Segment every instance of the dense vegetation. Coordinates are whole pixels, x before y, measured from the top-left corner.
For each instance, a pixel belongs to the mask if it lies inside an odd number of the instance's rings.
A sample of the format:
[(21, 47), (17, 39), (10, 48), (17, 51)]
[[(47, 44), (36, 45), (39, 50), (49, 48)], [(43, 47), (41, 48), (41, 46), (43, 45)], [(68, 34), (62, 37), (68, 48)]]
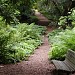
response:
[[(51, 47), (52, 47), (50, 52), (49, 53), (49, 58), (51, 59), (64, 60), (65, 58), (66, 53), (68, 49), (71, 49), (75, 51), (75, 40), (74, 42), (75, 38), (74, 39), (75, 35), (75, 7), (74, 9), (75, 6), (73, 5), (75, 2), (74, 0), (72, 3), (72, 0), (63, 0), (64, 1), (59, 0), (58, 2), (56, 1), (57, 2), (53, 1), (57, 4), (53, 4), (56, 6), (50, 7), (51, 8), (49, 9), (54, 8), (51, 10), (55, 12), (54, 15), (51, 16), (56, 16), (54, 21), (58, 21), (56, 22), (58, 26), (59, 25), (60, 28), (56, 29), (58, 30), (55, 30), (48, 34), (50, 45), (51, 43)], [(64, 5), (69, 3), (66, 2), (69, 2), (70, 1), (71, 5), (67, 6), (69, 5), (66, 6)], [(56, 9), (59, 8), (58, 10), (60, 10), (60, 14), (57, 10), (53, 10)], [(67, 10), (68, 7), (69, 10)], [(64, 3), (65, 3), (65, 4), (61, 4)], [(62, 10), (61, 8), (62, 6)]]
[(42, 44), (42, 42), (41, 35), (45, 33), (46, 28), (45, 27), (36, 25), (33, 23), (31, 22), (33, 22), (37, 23), (35, 22), (39, 20), (34, 16), (34, 9), (33, 11), (34, 6), (37, 1), (38, 0), (14, 0), (16, 1), (12, 0), (0, 0), (0, 56), (1, 60), (0, 58), (0, 63), (13, 63), (18, 62), (23, 60), (27, 60), (30, 55), (31, 54), (32, 54), (35, 49), (35, 48), (39, 48), (37, 47)]
[(42, 13), (51, 21), (51, 25), (56, 25), (61, 28), (64, 28), (62, 29), (54, 30), (54, 31), (48, 34), (49, 40), (52, 47), (50, 52), (49, 53), (50, 58), (55, 59), (63, 60), (68, 49), (70, 49), (75, 50), (75, 37), (75, 7), (75, 0), (0, 0), (0, 63), (14, 63), (23, 60), (27, 60), (31, 53), (33, 53), (34, 49), (38, 47), (38, 46), (42, 44), (41, 35), (45, 33), (46, 28), (41, 26), (35, 25), (33, 22), (37, 23), (38, 20), (34, 14), (35, 12), (35, 8), (39, 10)]
[[(51, 24), (54, 25), (58, 25), (58, 23), (60, 19), (61, 15), (63, 17), (65, 17), (69, 19), (69, 17), (67, 16), (71, 15), (72, 11), (75, 6), (75, 1), (73, 0), (40, 0), (42, 1), (38, 1), (38, 5), (36, 6), (38, 6), (38, 10), (42, 12), (40, 13), (43, 13), (50, 21), (51, 19)], [(45, 8), (45, 9), (44, 10), (44, 8)], [(68, 20), (67, 21), (68, 23)]]
[(55, 59), (62, 60), (65, 58), (65, 55), (68, 49), (71, 49), (75, 51), (75, 27), (71, 30), (68, 29), (64, 30), (60, 30), (60, 29), (52, 31), (52, 32), (48, 34), (49, 38), (49, 40), (51, 44), (52, 47), (50, 53), (49, 51), (49, 56), (51, 59)]
[[(15, 0), (0, 0), (0, 16), (4, 17), (3, 18), (3, 21), (4, 19), (7, 25), (7, 23), (11, 24), (12, 23), (17, 24), (19, 22), (23, 23), (27, 22), (30, 23), (34, 22), (37, 23), (38, 19), (34, 16), (34, 12), (35, 12), (33, 9), (37, 8), (39, 11), (46, 15), (46, 18), (47, 16), (50, 20), (55, 21), (56, 25), (58, 22), (60, 17), (63, 16), (67, 16), (71, 14), (72, 10), (71, 10), (74, 6), (75, 8), (75, 1), (73, 0), (62, 0), (64, 1), (60, 0), (20, 0), (22, 1), (18, 0), (13, 1)], [(47, 9), (44, 9), (45, 8)]]
[(40, 45), (42, 44), (41, 35), (45, 33), (44, 32), (46, 28), (41, 26), (34, 25), (34, 23), (33, 23), (29, 25), (27, 23), (19, 24), (13, 27), (8, 25), (6, 26), (4, 22), (0, 22), (0, 63), (12, 63), (10, 62), (14, 63), (22, 60), (27, 60), (27, 59), (30, 55), (31, 54), (32, 54), (35, 49), (36, 48)]
[(4, 21), (5, 21), (7, 25), (7, 23), (11, 24), (12, 23), (17, 24), (19, 22), (25, 22), (23, 23), (28, 22), (29, 23), (37, 21), (37, 19), (34, 15), (34, 11), (32, 10), (33, 6), (36, 1), (37, 0), (14, 0), (16, 1), (12, 0), (0, 0), (0, 16), (2, 16)]

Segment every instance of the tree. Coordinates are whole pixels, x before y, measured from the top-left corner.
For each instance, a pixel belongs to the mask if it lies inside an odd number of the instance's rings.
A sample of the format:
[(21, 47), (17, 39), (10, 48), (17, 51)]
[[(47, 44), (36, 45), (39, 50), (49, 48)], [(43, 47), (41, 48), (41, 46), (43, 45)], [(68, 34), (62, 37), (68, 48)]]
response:
[[(40, 10), (42, 11), (42, 9), (44, 13), (50, 20), (54, 20), (54, 21), (58, 22), (60, 17), (62, 16), (66, 16), (70, 15), (72, 11), (70, 10), (75, 7), (75, 0), (41, 0), (38, 5), (39, 5)], [(49, 16), (47, 16), (47, 15), (48, 15)]]
[[(10, 24), (12, 22), (16, 24), (18, 22), (18, 19), (16, 15), (20, 15), (21, 18), (19, 20), (21, 20), (21, 19), (25, 21), (27, 19), (29, 19), (32, 12), (32, 10), (31, 10), (33, 5), (36, 0), (0, 0), (0, 16), (2, 16), (6, 23), (6, 24), (9, 23)], [(18, 12), (18, 13), (17, 14), (17, 12)]]

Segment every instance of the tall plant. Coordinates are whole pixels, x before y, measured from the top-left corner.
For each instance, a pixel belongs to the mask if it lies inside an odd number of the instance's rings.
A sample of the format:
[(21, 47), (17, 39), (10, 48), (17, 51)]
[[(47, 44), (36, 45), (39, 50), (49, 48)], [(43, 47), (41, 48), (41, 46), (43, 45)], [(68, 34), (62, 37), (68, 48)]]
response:
[(27, 17), (28, 18), (32, 12), (31, 13), (31, 9), (33, 5), (36, 0), (14, 0), (16, 1), (12, 0), (0, 0), (0, 16), (2, 16), (6, 23), (6, 24), (9, 23), (14, 22), (15, 23), (19, 20), (16, 20), (20, 18), (16, 18), (16, 14), (19, 15), (21, 15), (22, 18), (24, 16), (23, 20), (24, 19)]

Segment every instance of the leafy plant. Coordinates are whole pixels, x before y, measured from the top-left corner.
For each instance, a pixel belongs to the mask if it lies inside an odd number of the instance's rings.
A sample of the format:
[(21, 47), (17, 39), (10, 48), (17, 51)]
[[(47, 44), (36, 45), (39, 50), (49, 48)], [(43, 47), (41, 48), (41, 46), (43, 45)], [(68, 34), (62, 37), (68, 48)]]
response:
[[(8, 24), (15, 24), (15, 25), (19, 23), (17, 22), (19, 22), (23, 23), (22, 22), (24, 23), (29, 22), (27, 23), (31, 23), (36, 20), (37, 22), (36, 18), (33, 18), (34, 14), (34, 12), (32, 10), (34, 3), (38, 0), (14, 0), (16, 1), (12, 0), (0, 0), (0, 16), (2, 16), (4, 21), (6, 22), (6, 26)], [(32, 21), (32, 19), (33, 19), (33, 20)]]
[(0, 25), (0, 56), (1, 60), (0, 58), (0, 63), (15, 63), (23, 60), (27, 60), (30, 55), (32, 54), (35, 49), (36, 48), (40, 45), (42, 44), (41, 36), (39, 36), (43, 34), (42, 33), (41, 29), (44, 31), (45, 30), (44, 27), (41, 26), (41, 27), (34, 24), (35, 23), (30, 24), (30, 25), (26, 23), (17, 25), (13, 27), (8, 25), (7, 26), (3, 24), (6, 24), (1, 22)]
[[(75, 40), (74, 42), (75, 38), (74, 39), (75, 35), (75, 28), (71, 29), (73, 30), (66, 29), (65, 31), (57, 32), (59, 33), (54, 35), (54, 37), (53, 35), (51, 39), (49, 38), (51, 41), (51, 45), (52, 47), (50, 52), (49, 53), (49, 58), (53, 59), (64, 60), (65, 56), (66, 53), (68, 49), (71, 49), (75, 51)], [(50, 34), (49, 36), (51, 37)]]

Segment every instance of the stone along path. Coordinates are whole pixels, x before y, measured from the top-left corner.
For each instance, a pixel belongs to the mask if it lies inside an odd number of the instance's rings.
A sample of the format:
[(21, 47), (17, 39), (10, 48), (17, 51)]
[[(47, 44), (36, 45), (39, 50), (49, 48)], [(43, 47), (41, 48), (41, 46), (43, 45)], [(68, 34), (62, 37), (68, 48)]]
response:
[[(48, 59), (48, 53), (50, 49), (50, 46), (49, 45), (47, 36), (45, 35), (43, 39), (43, 43), (39, 48), (35, 50), (33, 55), (30, 56), (28, 61), (23, 61), (19, 63), (13, 64), (4, 65), (0, 65), (0, 75), (53, 75), (51, 73), (54, 67), (53, 64), (52, 65)], [(41, 19), (43, 19), (44, 18), (41, 14)], [(45, 19), (48, 20), (46, 22), (49, 20)]]

